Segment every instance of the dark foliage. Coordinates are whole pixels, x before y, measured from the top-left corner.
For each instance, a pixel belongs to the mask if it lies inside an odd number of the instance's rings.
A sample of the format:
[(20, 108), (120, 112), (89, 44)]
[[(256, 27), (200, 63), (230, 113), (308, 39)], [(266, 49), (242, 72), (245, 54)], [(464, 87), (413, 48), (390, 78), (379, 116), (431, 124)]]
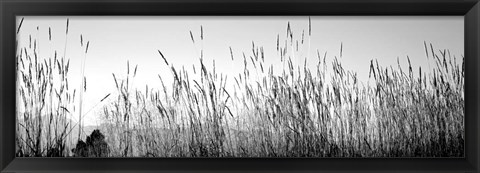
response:
[(96, 129), (89, 135), (91, 136), (87, 136), (86, 141), (80, 140), (77, 142), (76, 147), (71, 151), (73, 152), (75, 157), (107, 157), (109, 154), (109, 149), (108, 145), (105, 141), (105, 136), (99, 131), (101, 130)]

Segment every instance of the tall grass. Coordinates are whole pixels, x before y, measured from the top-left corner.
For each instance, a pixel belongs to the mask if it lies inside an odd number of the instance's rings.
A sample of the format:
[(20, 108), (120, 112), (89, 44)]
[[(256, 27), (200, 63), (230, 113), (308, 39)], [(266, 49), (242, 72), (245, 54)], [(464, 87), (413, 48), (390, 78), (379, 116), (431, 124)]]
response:
[[(16, 145), (17, 143), (16, 155), (20, 157), (59, 157), (72, 156), (71, 149), (75, 148), (75, 142), (81, 140), (83, 129), (81, 122), (86, 113), (82, 114), (82, 107), (83, 93), (86, 89), (86, 78), (83, 72), (85, 67), (82, 65), (82, 80), (79, 99), (77, 95), (78, 89), (73, 88), (69, 85), (69, 81), (72, 77), (68, 75), (70, 67), (70, 60), (67, 56), (67, 51), (69, 24), (69, 18), (66, 22), (63, 56), (51, 48), (56, 44), (52, 40), (52, 28), (48, 27), (48, 40), (39, 40), (41, 32), (39, 25), (36, 28), (37, 32), (33, 39), (31, 35), (28, 38), (27, 46), (20, 47), (18, 43), (18, 37), (24, 20), (23, 17), (17, 30), (17, 75), (16, 82), (17, 86)], [(74, 115), (77, 111), (77, 103), (80, 108), (77, 122), (71, 121)], [(82, 37), (81, 45), (85, 50), (85, 60), (88, 52), (89, 42), (84, 46)], [(48, 46), (46, 49), (40, 49), (41, 42)], [(40, 54), (40, 50), (46, 50), (51, 52)], [(73, 133), (79, 133), (75, 139)], [(74, 130), (78, 127), (78, 131)]]
[[(42, 156), (53, 157), (66, 156), (68, 153), (68, 136), (72, 127), (72, 123), (68, 117), (75, 108), (74, 102), (76, 90), (69, 87), (68, 74), (70, 64), (70, 60), (64, 56), (60, 58), (56, 51), (50, 52), (50, 57), (47, 58), (39, 57), (40, 46), (40, 41), (36, 39), (32, 40), (30, 35), (28, 47), (16, 47), (20, 51), (17, 55), (17, 86), (18, 90), (17, 107), (17, 156)], [(51, 42), (51, 28), (49, 28), (49, 38), (48, 42)], [(41, 29), (37, 27), (37, 36)], [(17, 32), (20, 32), (20, 25)]]
[[(308, 68), (306, 60), (302, 66), (295, 66), (292, 60), (299, 55), (298, 47), (304, 44), (304, 33), (300, 39), (295, 39), (288, 24), (285, 45), (281, 45), (277, 36), (277, 51), (284, 66), (279, 76), (273, 72), (273, 65), (265, 64), (263, 47), (258, 47), (252, 42), (251, 54), (243, 52), (244, 66), (243, 73), (233, 76), (228, 76), (216, 72), (215, 62), (210, 70), (205, 65), (203, 52), (199, 54), (198, 63), (193, 67), (194, 73), (189, 73), (184, 68), (180, 69), (169, 63), (166, 57), (158, 50), (159, 54), (165, 63), (165, 67), (170, 69), (173, 80), (170, 87), (166, 87), (160, 74), (159, 79), (164, 87), (153, 89), (146, 86), (144, 90), (130, 88), (129, 82), (133, 81), (135, 74), (131, 75), (128, 68), (126, 79), (119, 79), (113, 74), (113, 80), (117, 88), (117, 98), (104, 108), (104, 116), (108, 131), (111, 137), (106, 140), (116, 148), (111, 156), (136, 157), (392, 157), (447, 157), (464, 155), (464, 65), (459, 63), (447, 50), (435, 50), (431, 44), (429, 48), (425, 43), (426, 59), (436, 65), (427, 72), (419, 66), (419, 75), (414, 75), (413, 67), (408, 57), (408, 69), (402, 69), (399, 62), (397, 67), (383, 67), (375, 60), (371, 60), (370, 73), (371, 83), (362, 82), (358, 80), (356, 72), (344, 69), (338, 58), (334, 57), (330, 65), (326, 60), (326, 53), (322, 56), (318, 52), (316, 68)], [(235, 85), (233, 89), (227, 88), (227, 78)], [(192, 42), (196, 45), (194, 33), (190, 32)], [(234, 59), (233, 52), (230, 46), (231, 57), (226, 58)], [(340, 47), (340, 57), (342, 57), (343, 43)], [(203, 43), (203, 29), (199, 40)], [(309, 28), (308, 41), (311, 34)], [(307, 44), (310, 50), (309, 40)]]
[[(342, 43), (339, 50), (339, 57), (323, 55), (317, 50), (316, 57), (311, 57), (311, 27), (309, 19), (309, 27), (306, 35), (304, 30), (297, 39), (288, 23), (286, 35), (282, 40), (278, 34), (276, 45), (277, 56), (265, 57), (264, 48), (252, 42), (252, 49), (242, 52), (241, 56), (234, 56), (234, 50), (229, 46), (231, 60), (243, 58), (243, 71), (235, 75), (226, 75), (217, 71), (215, 61), (206, 63), (203, 52), (204, 30), (200, 27), (199, 37), (190, 30), (192, 43), (201, 47), (197, 52), (197, 62), (192, 66), (193, 73), (182, 67), (174, 66), (161, 51), (157, 50), (164, 63), (162, 68), (168, 68), (171, 74), (157, 75), (162, 87), (154, 88), (145, 85), (145, 89), (133, 87), (139, 66), (131, 66), (128, 60), (126, 74), (112, 74), (111, 84), (117, 88), (99, 101), (104, 103), (102, 117), (104, 122), (100, 129), (105, 135), (96, 131), (83, 143), (81, 118), (90, 111), (82, 111), (82, 98), (75, 99), (76, 90), (68, 87), (69, 58), (57, 56), (57, 52), (52, 52), (52, 56), (38, 62), (38, 40), (30, 40), (30, 46), (19, 49), (17, 71), (17, 86), (19, 95), (17, 107), (17, 156), (71, 156), (70, 149), (75, 149), (75, 156), (87, 156), (89, 152), (101, 157), (453, 157), (464, 157), (464, 58), (458, 59), (447, 50), (435, 50), (432, 44), (425, 44), (425, 58), (434, 66), (415, 68), (407, 57), (408, 67), (402, 67), (397, 58), (397, 66), (384, 67), (375, 60), (370, 61), (369, 82), (359, 80), (355, 71), (345, 69), (341, 64), (344, 48)], [(280, 60), (283, 66), (279, 71), (274, 71), (274, 65), (265, 63), (266, 57)], [(301, 50), (303, 46), (307, 47), (307, 60), (296, 66), (297, 58), (305, 56)], [(76, 110), (79, 105), (79, 122), (75, 123), (68, 119)], [(78, 92), (86, 92), (86, 81), (82, 70), (82, 82)], [(77, 146), (72, 139), (72, 130), (78, 127)], [(85, 44), (81, 35), (81, 45), (85, 50), (85, 61), (89, 43)], [(170, 84), (163, 81), (168, 77), (174, 79)], [(98, 151), (97, 144), (109, 152)], [(316, 63), (314, 69), (306, 64)]]

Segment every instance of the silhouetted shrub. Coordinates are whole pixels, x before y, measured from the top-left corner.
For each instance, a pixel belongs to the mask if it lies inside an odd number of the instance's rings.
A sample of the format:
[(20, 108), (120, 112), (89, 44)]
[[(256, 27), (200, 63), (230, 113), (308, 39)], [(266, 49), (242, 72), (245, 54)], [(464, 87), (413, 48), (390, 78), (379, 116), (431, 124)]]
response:
[(105, 141), (105, 136), (100, 132), (101, 131), (97, 129), (92, 132), (90, 136), (87, 136), (86, 141), (80, 140), (77, 142), (76, 147), (71, 151), (73, 152), (75, 157), (107, 157), (109, 154), (109, 149), (108, 145)]

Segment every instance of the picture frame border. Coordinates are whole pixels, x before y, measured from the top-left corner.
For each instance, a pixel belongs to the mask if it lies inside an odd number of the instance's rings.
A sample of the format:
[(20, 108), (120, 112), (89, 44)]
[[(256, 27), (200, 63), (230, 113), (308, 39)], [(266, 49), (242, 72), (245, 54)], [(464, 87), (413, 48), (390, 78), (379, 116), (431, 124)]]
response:
[[(480, 106), (478, 101), (480, 97), (478, 91), (479, 74), (480, 10), (479, 0), (296, 0), (170, 0), (103, 0), (99, 1), (87, 0), (0, 0), (0, 104), (0, 173), (21, 172), (472, 172), (479, 172), (480, 160), (479, 128), (480, 122), (478, 117)], [(422, 15), (435, 16), (455, 15), (464, 16), (465, 42), (465, 158), (459, 158), (15, 158), (15, 58), (16, 16), (146, 16), (161, 15), (171, 16), (175, 15), (186, 16), (194, 15), (205, 16), (222, 16), (229, 15), (254, 16), (277, 15), (281, 16), (292, 15), (302, 15), (313, 16), (317, 15), (366, 16), (386, 15), (391, 16), (418, 16)]]

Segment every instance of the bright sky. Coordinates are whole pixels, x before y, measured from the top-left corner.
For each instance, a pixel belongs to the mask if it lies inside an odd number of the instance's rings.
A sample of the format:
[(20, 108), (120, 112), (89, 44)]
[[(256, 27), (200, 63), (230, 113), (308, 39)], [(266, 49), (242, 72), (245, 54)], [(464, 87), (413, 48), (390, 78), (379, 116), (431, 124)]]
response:
[[(80, 46), (80, 35), (83, 35), (84, 44), (89, 41), (89, 47), (85, 65), (85, 74), (87, 81), (87, 91), (84, 95), (85, 109), (90, 109), (109, 93), (114, 93), (115, 87), (112, 76), (113, 72), (119, 77), (125, 77), (127, 69), (127, 59), (131, 68), (138, 64), (138, 72), (133, 85), (143, 90), (147, 83), (150, 88), (161, 86), (157, 74), (164, 76), (167, 84), (171, 73), (156, 50), (162, 51), (168, 61), (179, 69), (183, 66), (190, 72), (193, 64), (198, 67), (199, 62), (198, 58), (199, 51), (203, 46), (207, 68), (212, 66), (212, 60), (216, 61), (216, 71), (227, 75), (240, 73), (243, 69), (243, 51), (248, 58), (251, 54), (252, 42), (265, 48), (265, 64), (273, 64), (275, 69), (281, 70), (280, 59), (276, 51), (277, 34), (280, 34), (280, 44), (286, 37), (287, 22), (289, 21), (295, 38), (300, 39), (303, 31), (308, 35), (308, 16), (224, 16), (220, 17), (190, 16), (111, 17), (103, 16), (80, 17), (76, 16), (25, 16), (18, 38), (20, 47), (28, 46), (29, 35), (39, 39), (40, 57), (51, 57), (54, 50), (63, 55), (65, 43), (65, 34), (66, 18), (70, 19), (66, 57), (71, 59), (69, 76), (70, 86), (80, 86), (81, 77), (80, 73), (85, 49)], [(307, 60), (312, 68), (317, 63), (316, 50), (322, 55), (327, 52), (327, 63), (335, 56), (339, 56), (341, 43), (343, 43), (343, 55), (340, 60), (344, 68), (356, 71), (360, 80), (368, 80), (370, 60), (377, 58), (380, 65), (385, 66), (395, 65), (399, 56), (401, 64), (406, 67), (406, 56), (409, 56), (414, 67), (427, 66), (424, 48), (424, 41), (433, 44), (435, 49), (447, 49), (458, 58), (464, 54), (464, 25), (463, 16), (405, 16), (401, 17), (385, 16), (311, 16), (312, 31), (310, 56)], [(298, 65), (303, 65), (304, 59), (308, 54), (308, 46), (304, 46), (296, 55)], [(85, 125), (93, 125), (98, 123), (95, 111), (86, 116)], [(200, 26), (203, 26), (204, 42), (200, 42)], [(48, 30), (50, 26), (52, 31), (52, 42), (48, 40)], [(235, 60), (230, 59), (230, 46), (232, 47)], [(196, 45), (192, 43), (189, 31), (193, 33)], [(18, 16), (16, 23), (20, 23), (22, 16)]]

